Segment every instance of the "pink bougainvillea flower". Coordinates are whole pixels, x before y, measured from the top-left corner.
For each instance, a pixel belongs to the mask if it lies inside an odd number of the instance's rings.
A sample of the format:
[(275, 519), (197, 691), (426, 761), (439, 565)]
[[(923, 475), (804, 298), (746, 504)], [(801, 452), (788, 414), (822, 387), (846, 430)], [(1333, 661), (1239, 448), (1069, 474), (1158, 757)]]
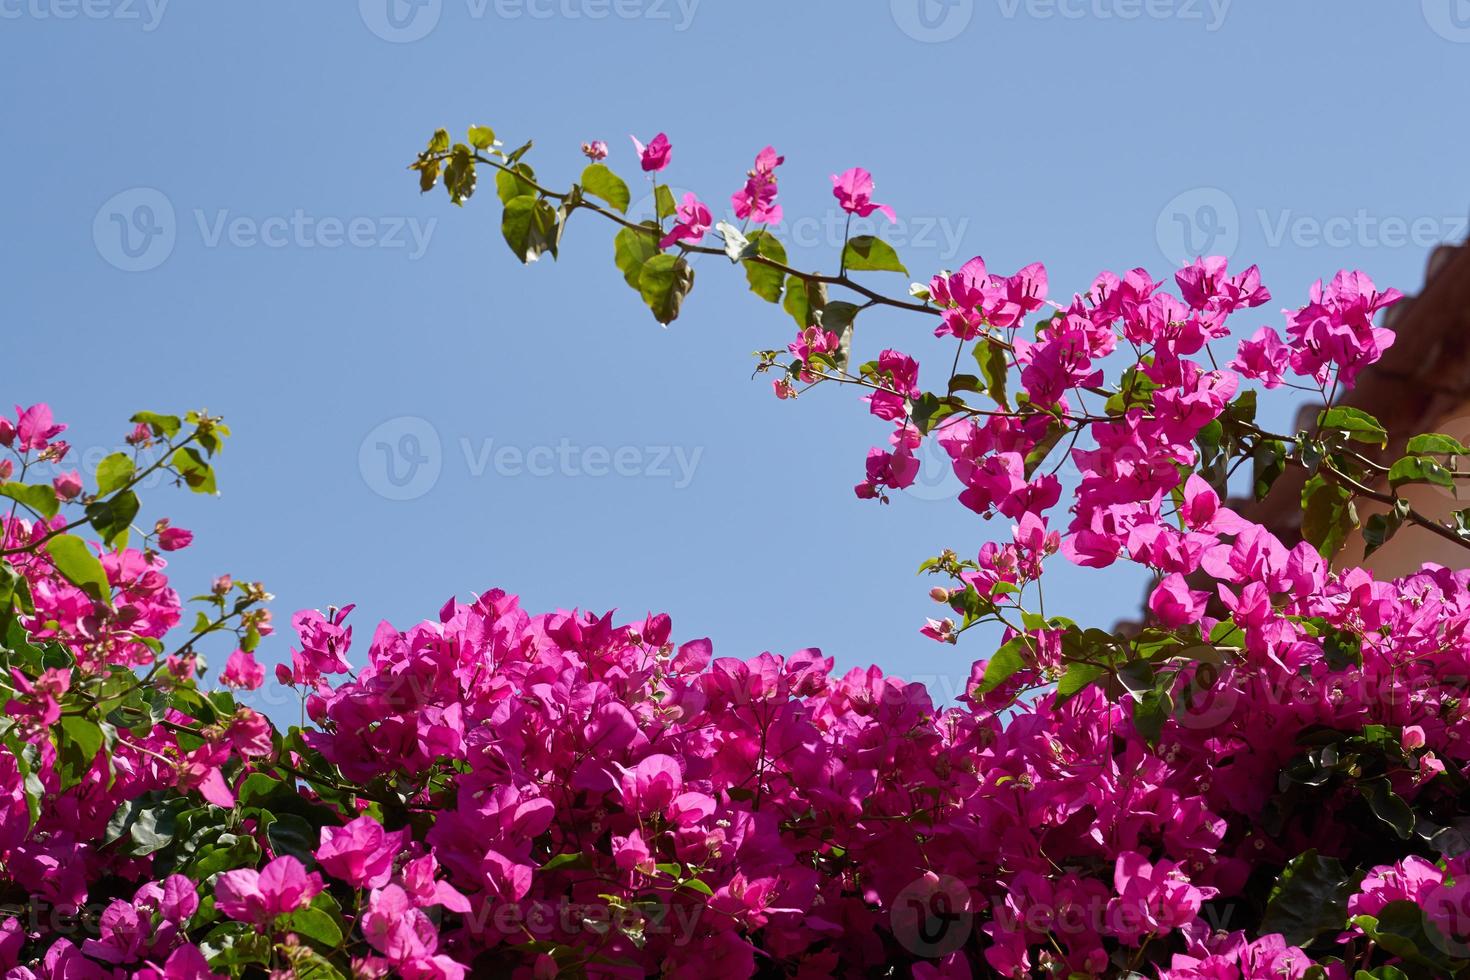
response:
[(748, 172), (746, 182), (742, 189), (733, 194), (731, 200), (736, 216), (743, 220), (750, 220), (760, 223), (780, 223), (782, 216), (782, 206), (776, 202), (777, 186), (776, 168), (783, 163), (785, 158), (777, 154), (773, 147), (767, 146), (757, 155), (753, 169)]
[(691, 193), (686, 193), (676, 212), (676, 224), (659, 242), (660, 248), (666, 248), (678, 241), (698, 242), (712, 226), (712, 216), (707, 206)]
[(308, 872), (298, 859), (287, 854), (273, 860), (260, 870), (246, 868), (220, 873), (215, 884), (215, 903), (218, 910), (233, 919), (262, 926), (270, 923), (278, 916), (292, 912), (308, 904), (324, 887), (320, 874)]
[(622, 768), (621, 789), (624, 807), (632, 812), (646, 814), (658, 813), (664, 810), (682, 790), (683, 778), (677, 759), (663, 754), (655, 754), (644, 759), (631, 769)]
[(224, 669), (220, 675), (220, 683), (230, 687), (246, 690), (257, 690), (264, 681), (264, 667), (257, 662), (253, 652), (237, 649), (228, 658)]
[(12, 668), (10, 672), (17, 698), (9, 701), (5, 707), (5, 714), (24, 719), (43, 729), (56, 723), (61, 717), (60, 700), (70, 688), (72, 679), (72, 668), (47, 668), (33, 681), (18, 669)]
[(609, 153), (608, 144), (602, 140), (593, 140), (582, 143), (582, 152), (594, 163), (603, 161), (608, 157)]
[(1149, 607), (1166, 628), (1176, 629), (1189, 624), (1199, 622), (1204, 613), (1209, 592), (1190, 590), (1183, 575), (1176, 572), (1166, 576), (1154, 590), (1149, 601)]
[(55, 423), (50, 406), (44, 403), (39, 403), (24, 409), (16, 405), (17, 420), (13, 427), (11, 439), (18, 441), (18, 449), (22, 452), (46, 450), (55, 436), (66, 430), (67, 425)]
[(321, 843), (315, 854), (324, 869), (331, 875), (359, 888), (380, 888), (388, 884), (394, 869), (394, 859), (405, 846), (409, 835), (406, 829), (391, 832), (385, 831), (381, 824), (369, 816), (361, 816), (338, 828), (324, 827), (321, 831)]
[(373, 890), (362, 918), (361, 927), (364, 937), (392, 963), (399, 964), (410, 959), (431, 955), (437, 947), (438, 936), (433, 924), (421, 910), (414, 906), (406, 892), (398, 885), (389, 885), (384, 888)]
[(636, 136), (630, 136), (644, 172), (658, 172), (666, 168), (669, 164), (672, 150), (671, 144), (666, 134), (661, 132), (646, 146), (638, 140)]
[(1230, 362), (1229, 367), (1247, 377), (1262, 381), (1265, 388), (1273, 389), (1283, 384), (1283, 377), (1290, 368), (1292, 351), (1284, 342), (1276, 330), (1268, 326), (1262, 326), (1250, 337), (1239, 344), (1236, 358)]
[(75, 498), (82, 492), (83, 484), (79, 471), (64, 472), (53, 479), (53, 487), (58, 497), (63, 500), (70, 500)]
[(833, 192), (843, 210), (860, 217), (866, 217), (877, 211), (883, 214), (891, 222), (896, 222), (896, 216), (891, 206), (873, 203), (872, 197), (875, 187), (872, 175), (865, 169), (858, 167), (832, 176)]
[(1217, 888), (1196, 886), (1175, 862), (1163, 861), (1152, 865), (1142, 854), (1126, 850), (1116, 858), (1114, 881), (1117, 896), (1109, 901), (1106, 919), (1118, 938), (1129, 945), (1137, 945), (1141, 937), (1154, 933), (1170, 931), (1192, 922), (1198, 914), (1202, 903), (1217, 894)]
[(194, 536), (192, 532), (182, 528), (170, 526), (162, 529), (158, 535), (158, 546), (161, 550), (170, 552), (180, 550), (190, 545)]
[(257, 758), (269, 756), (273, 753), (272, 728), (266, 718), (259, 713), (247, 707), (238, 708), (225, 733), (225, 738), (232, 748), (242, 756), (249, 758)]

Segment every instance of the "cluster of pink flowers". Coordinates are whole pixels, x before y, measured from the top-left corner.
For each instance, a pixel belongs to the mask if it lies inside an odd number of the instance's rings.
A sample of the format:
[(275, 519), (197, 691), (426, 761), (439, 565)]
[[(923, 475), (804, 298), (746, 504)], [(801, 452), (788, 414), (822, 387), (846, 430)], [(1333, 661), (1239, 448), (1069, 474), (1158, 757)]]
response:
[[(0, 904), (28, 913), (0, 919), (0, 972), (11, 978), (199, 978), (257, 973), (456, 979), (467, 976), (736, 978), (910, 975), (918, 978), (1153, 975), (1165, 980), (1272, 978), (1451, 975), (1470, 965), (1470, 848), (1464, 771), (1470, 764), (1470, 574), (1431, 565), (1393, 582), (1329, 564), (1310, 543), (1288, 546), (1228, 507), (1201, 470), (1209, 429), (1239, 410), (1242, 375), (1275, 387), (1290, 372), (1329, 392), (1375, 361), (1393, 338), (1373, 321), (1399, 295), (1345, 271), (1287, 316), (1286, 334), (1262, 327), (1220, 369), (1208, 346), (1230, 337), (1229, 318), (1270, 301), (1255, 267), (1232, 276), (1223, 259), (1202, 259), (1175, 273), (1173, 293), (1144, 270), (1104, 275), (1065, 305), (1051, 300), (1043, 265), (997, 276), (979, 257), (915, 290), (946, 340), (981, 345), (981, 378), (947, 390), (987, 390), (997, 408), (980, 412), (924, 392), (916, 358), (888, 348), (853, 375), (890, 445), (870, 450), (858, 496), (875, 499), (914, 483), (923, 439), (936, 439), (965, 488), (959, 503), (1006, 526), (970, 560), (934, 559), (950, 581), (930, 593), (965, 621), (931, 620), (922, 632), (946, 643), (989, 616), (1005, 624), (1004, 646), (971, 666), (962, 697), (937, 705), (925, 687), (870, 667), (838, 675), (820, 650), (717, 658), (708, 638), (679, 643), (665, 614), (627, 622), (575, 609), (532, 615), (500, 589), (443, 605), (437, 617), (403, 630), (382, 622), (354, 649), (353, 606), (295, 614), (297, 646), (273, 672), (312, 723), (282, 734), (227, 693), (201, 692), (193, 639), (165, 653), (182, 611), (158, 551), (189, 545), (191, 534), (158, 521), (144, 549), (98, 548), (106, 595), (69, 579), (44, 544), (70, 525), (66, 517), (0, 520), (0, 547), (30, 596), (7, 641), (31, 658), (8, 672), (0, 744)], [(1155, 574), (1145, 630), (1132, 640), (1028, 611), (1023, 601), (1057, 555), (1084, 567), (1131, 561)], [(67, 455), (49, 408), (37, 406), (0, 421), (0, 441), (25, 467)], [(782, 396), (826, 378), (844, 346), (839, 333), (801, 317)], [(757, 224), (777, 221), (775, 150), (765, 149), (732, 204)], [(864, 169), (833, 175), (833, 195), (850, 215), (886, 214)], [(233, 692), (262, 688), (268, 673), (244, 642), (226, 658), (218, 680)], [(710, 211), (688, 194), (661, 246), (699, 241), (710, 228)], [(1061, 442), (1080, 476), (1062, 517), (1063, 481), (1042, 465)], [(671, 145), (664, 134), (636, 147), (644, 172), (667, 168)], [(41, 488), (73, 511), (88, 497), (80, 474)], [(1137, 353), (1122, 383), (1105, 389), (1104, 361), (1120, 349)], [(223, 610), (237, 584), (222, 576), (201, 599)]]

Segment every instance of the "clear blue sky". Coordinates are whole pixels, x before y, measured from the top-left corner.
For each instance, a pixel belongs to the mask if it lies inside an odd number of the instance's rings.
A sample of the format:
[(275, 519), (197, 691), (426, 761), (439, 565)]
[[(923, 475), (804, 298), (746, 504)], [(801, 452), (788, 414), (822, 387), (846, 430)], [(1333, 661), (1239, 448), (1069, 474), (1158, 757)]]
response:
[[(498, 586), (522, 594), (528, 606), (670, 611), (679, 637), (712, 635), (719, 656), (820, 646), (844, 667), (874, 662), (953, 695), (983, 644), (941, 648), (916, 633), (931, 605), (913, 568), (946, 545), (968, 554), (1003, 528), (964, 512), (937, 473), (886, 509), (852, 497), (866, 450), (887, 434), (849, 391), (816, 392), (791, 406), (751, 379), (751, 350), (785, 345), (792, 326), (718, 262), (705, 259), (684, 316), (668, 331), (656, 326), (612, 265), (609, 229), (583, 214), (568, 232), (562, 261), (521, 269), (501, 242), (491, 199), (454, 210), (440, 192), (421, 199), (405, 166), (435, 127), (488, 123), (511, 145), (535, 137), (538, 172), (561, 185), (578, 173), (582, 140), (607, 138), (619, 170), (632, 170), (627, 134), (669, 133), (675, 145), (671, 182), (723, 203), (767, 141), (784, 153), (783, 196), (805, 266), (835, 265), (829, 173), (863, 164), (906, 223), (890, 231), (916, 278), (979, 253), (1002, 272), (1043, 259), (1056, 292), (1070, 296), (1102, 268), (1168, 270), (1180, 249), (1224, 250), (1261, 265), (1277, 300), (1240, 326), (1274, 323), (1316, 277), (1359, 264), (1382, 283), (1416, 290), (1431, 242), (1463, 235), (1470, 190), (1464, 109), (1470, 77), (1470, 4), (1460, 0), (1235, 0), (893, 0), (461, 0), (210, 3), (192, 0), (0, 0), (0, 75), (5, 79), (0, 377), (6, 402), (51, 401), (91, 463), (117, 443), (132, 410), (209, 407), (233, 424), (217, 500), (155, 490), (150, 504), (198, 533), (172, 567), (186, 596), (219, 571), (268, 582), (282, 625), (292, 609), (357, 601), (363, 642), (381, 616), (405, 627), (450, 597)], [(1138, 609), (1138, 581), (1057, 568), (1047, 609), (1105, 625)], [(864, 314), (858, 354), (900, 345), (942, 375), (950, 358), (915, 317)], [(381, 442), (406, 480), (405, 454), (426, 461), (402, 488), (388, 478)], [(901, 293), (903, 277), (875, 273), (873, 280)], [(274, 660), (288, 647), (280, 634), (263, 649)]]

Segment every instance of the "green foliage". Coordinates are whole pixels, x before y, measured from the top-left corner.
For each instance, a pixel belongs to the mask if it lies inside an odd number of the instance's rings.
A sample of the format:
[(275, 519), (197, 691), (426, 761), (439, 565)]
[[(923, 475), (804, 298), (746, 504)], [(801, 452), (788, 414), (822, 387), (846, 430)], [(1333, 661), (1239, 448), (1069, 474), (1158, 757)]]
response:
[(1306, 946), (1323, 934), (1340, 931), (1346, 926), (1348, 899), (1356, 889), (1358, 876), (1348, 873), (1337, 859), (1320, 856), (1316, 850), (1309, 850), (1290, 861), (1271, 891), (1261, 926), (1262, 932), (1280, 932), (1289, 945)]
[(601, 199), (618, 212), (625, 214), (631, 202), (631, 194), (625, 182), (605, 165), (600, 163), (593, 163), (584, 169), (581, 179), (581, 184), (585, 192)]
[(907, 274), (908, 270), (902, 263), (893, 247), (886, 242), (874, 236), (859, 236), (848, 241), (844, 247), (842, 260), (844, 268), (850, 271), (888, 271)]

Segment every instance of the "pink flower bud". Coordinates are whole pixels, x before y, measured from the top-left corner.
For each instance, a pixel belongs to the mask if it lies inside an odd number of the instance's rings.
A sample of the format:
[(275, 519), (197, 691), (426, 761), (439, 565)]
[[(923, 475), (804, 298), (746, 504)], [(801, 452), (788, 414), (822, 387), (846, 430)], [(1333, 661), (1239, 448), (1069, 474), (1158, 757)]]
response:
[(8, 480), (14, 472), (13, 462), (7, 459), (5, 460), (0, 460), (0, 480)]
[(1426, 736), (1422, 726), (1405, 726), (1402, 733), (1401, 744), (1406, 749), (1411, 750), (1424, 747), (1426, 743)]
[(73, 471), (58, 475), (53, 481), (53, 486), (58, 496), (64, 500), (70, 500), (75, 498), (81, 493), (82, 483), (79, 471)]
[(0, 444), (9, 447), (13, 444), (16, 433), (15, 425), (7, 419), (0, 418)]
[(593, 162), (600, 162), (607, 158), (609, 151), (607, 143), (601, 140), (594, 140), (582, 143), (582, 152)]
[(182, 528), (166, 527), (158, 533), (158, 545), (161, 550), (172, 552), (187, 547), (193, 540), (193, 533)]

